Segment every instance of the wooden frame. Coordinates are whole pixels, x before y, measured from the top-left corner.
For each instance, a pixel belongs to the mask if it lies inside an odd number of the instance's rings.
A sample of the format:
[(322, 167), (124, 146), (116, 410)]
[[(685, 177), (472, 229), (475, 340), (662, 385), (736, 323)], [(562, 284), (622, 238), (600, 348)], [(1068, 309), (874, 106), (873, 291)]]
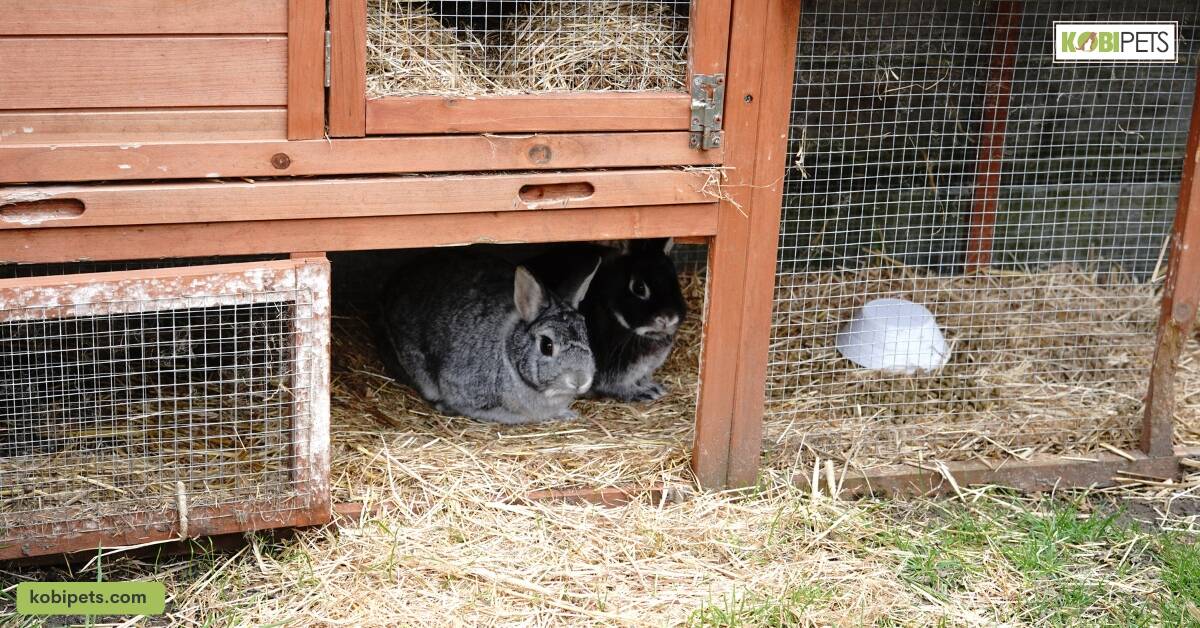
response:
[[(333, 56), (330, 91), (331, 135), (339, 137), (361, 135), (535, 132), (600, 132), (687, 131), (690, 127), (690, 94), (685, 92), (582, 92), (460, 98), (438, 96), (367, 98), (365, 80), (366, 43), (365, 38), (366, 0), (330, 0), (330, 27)], [(692, 4), (688, 83), (693, 73), (713, 74), (725, 72), (729, 37), (729, 22), (732, 0), (701, 0)]]
[[(296, 353), (296, 386), (294, 433), (296, 437), (292, 483), (296, 493), (275, 501), (250, 500), (231, 506), (199, 507), (186, 513), (188, 537), (288, 526), (323, 524), (330, 519), (328, 419), (329, 352), (329, 265), (323, 258), (276, 261), (0, 280), (0, 320), (13, 320), (23, 316), (19, 308), (36, 308), (39, 318), (104, 314), (116, 308), (125, 313), (132, 303), (146, 302), (148, 311), (195, 306), (193, 298), (200, 297), (213, 305), (255, 302), (267, 293), (296, 290), (310, 298), (308, 317), (299, 317), (292, 331), (298, 347), (307, 349)], [(0, 560), (155, 542), (180, 538), (184, 533), (180, 510), (172, 502), (160, 510), (91, 519), (81, 509), (78, 521), (29, 524), (5, 529), (3, 534), (16, 541), (0, 547)], [(69, 305), (61, 305), (63, 296), (74, 294)], [(144, 301), (147, 294), (156, 295), (153, 301)], [(103, 295), (103, 302), (94, 301), (95, 295)]]

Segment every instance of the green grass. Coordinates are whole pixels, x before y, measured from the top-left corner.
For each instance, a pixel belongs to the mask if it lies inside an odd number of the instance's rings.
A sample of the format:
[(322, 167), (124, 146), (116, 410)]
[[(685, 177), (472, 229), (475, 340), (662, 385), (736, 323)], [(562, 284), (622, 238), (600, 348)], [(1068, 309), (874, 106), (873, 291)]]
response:
[(819, 603), (828, 595), (819, 588), (806, 586), (793, 589), (779, 595), (764, 595), (751, 592), (734, 592), (723, 596), (720, 600), (709, 603), (694, 612), (689, 619), (688, 625), (697, 628), (728, 628), (746, 626), (772, 628), (799, 625), (803, 623), (803, 611), (813, 605)]
[(1187, 539), (1174, 535), (1160, 537), (1157, 554), (1161, 567), (1161, 579), (1166, 589), (1159, 602), (1160, 617), (1164, 624), (1200, 627), (1200, 543), (1195, 539)]
[[(1084, 498), (1030, 500), (998, 491), (970, 505), (955, 501), (911, 502), (878, 502), (863, 509), (871, 525), (854, 547), (855, 556), (887, 560), (898, 581), (917, 598), (935, 601), (948, 611), (944, 621), (955, 625), (956, 600), (988, 594), (988, 589), (999, 582), (1017, 593), (997, 606), (989, 621), (1046, 626), (1200, 626), (1200, 544), (1194, 536), (1161, 533), (1128, 522), (1121, 511), (1095, 507)], [(690, 626), (791, 626), (804, 624), (804, 611), (830, 602), (830, 596), (813, 587), (773, 595), (744, 591), (726, 595), (693, 612)], [(759, 539), (763, 562), (778, 560), (787, 547), (821, 530), (808, 515), (808, 502), (797, 502), (782, 509)], [(906, 624), (904, 617), (886, 617), (876, 622)], [(753, 545), (741, 538), (740, 546)]]

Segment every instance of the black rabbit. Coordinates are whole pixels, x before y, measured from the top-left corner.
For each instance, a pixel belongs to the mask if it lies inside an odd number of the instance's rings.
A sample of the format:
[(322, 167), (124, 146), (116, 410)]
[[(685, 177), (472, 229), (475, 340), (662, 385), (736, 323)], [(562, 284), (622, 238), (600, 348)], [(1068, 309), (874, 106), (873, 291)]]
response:
[(565, 245), (534, 258), (526, 264), (550, 289), (560, 292), (577, 283), (579, 276), (592, 268), (598, 256), (602, 261), (579, 308), (587, 320), (588, 334), (596, 364), (596, 374), (590, 395), (629, 402), (650, 401), (660, 398), (665, 392), (664, 387), (653, 379), (653, 374), (669, 356), (679, 326), (688, 314), (676, 270), (668, 254), (672, 247), (672, 239), (626, 240), (615, 247), (590, 244)]

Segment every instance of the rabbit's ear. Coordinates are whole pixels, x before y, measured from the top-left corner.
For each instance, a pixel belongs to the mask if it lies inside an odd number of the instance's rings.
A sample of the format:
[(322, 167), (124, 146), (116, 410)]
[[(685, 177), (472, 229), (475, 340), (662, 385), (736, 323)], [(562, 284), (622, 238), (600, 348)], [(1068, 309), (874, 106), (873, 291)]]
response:
[(632, 241), (630, 248), (626, 253), (655, 254), (661, 252), (664, 254), (669, 254), (675, 244), (673, 238), (652, 238), (650, 239), (638, 240)]
[(518, 266), (515, 273), (514, 286), (514, 302), (521, 319), (527, 322), (531, 322), (536, 319), (538, 314), (545, 304), (545, 297), (542, 286), (524, 266)]
[(597, 256), (594, 263), (584, 275), (571, 280), (573, 283), (566, 284), (561, 290), (563, 299), (567, 301), (571, 307), (577, 309), (582, 301), (585, 297), (591, 283), (601, 264), (601, 258)]

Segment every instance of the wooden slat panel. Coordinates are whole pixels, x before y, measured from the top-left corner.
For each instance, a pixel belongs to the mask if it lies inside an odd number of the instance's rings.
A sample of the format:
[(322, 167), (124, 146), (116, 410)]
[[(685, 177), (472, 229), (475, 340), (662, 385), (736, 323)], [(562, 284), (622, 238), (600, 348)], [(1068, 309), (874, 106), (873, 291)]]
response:
[(716, 204), (541, 211), (401, 216), (89, 228), (0, 230), (0, 261), (27, 263), (273, 253), (296, 251), (328, 251), (439, 246), (479, 243), (521, 243), (712, 235), (716, 229)]
[(312, 139), (324, 136), (325, 101), (324, 84), (324, 64), (325, 0), (289, 0), (288, 13), (288, 63), (287, 67), (288, 139)]
[[(277, 220), (347, 216), (396, 215), (567, 209), (571, 208), (639, 206), (717, 202), (705, 189), (708, 179), (707, 173), (670, 170), (644, 170), (636, 171), (503, 175), (463, 177), (404, 177), (347, 179), (281, 180), (256, 183), (241, 182), (92, 186), (13, 187), (0, 189), (0, 229), (97, 226), (232, 221), (248, 219)], [(82, 202), (82, 211), (65, 216), (47, 211), (49, 201), (66, 200)], [(554, 185), (567, 186), (568, 194), (540, 196), (532, 192), (535, 185), (550, 190)]]
[(241, 37), (85, 38), (24, 38), (0, 39), (0, 109), (26, 109), (120, 107), (285, 105), (287, 101), (287, 38), (276, 36), (245, 36)]
[(222, 0), (218, 1), (140, 0), (0, 0), (0, 35), (139, 34), (245, 34), (286, 32), (287, 10), (286, 0)]
[(366, 109), (366, 0), (330, 0), (331, 62), (331, 85), (329, 89), (329, 134), (334, 137), (360, 137), (365, 135)]
[(463, 172), (489, 170), (530, 170), (719, 164), (723, 151), (700, 151), (689, 148), (687, 132), (606, 135), (602, 134), (556, 134), (513, 136), (438, 136), (299, 141), (181, 143), (177, 144), (138, 144), (132, 133), (125, 144), (73, 146), (5, 146), (0, 138), (0, 183), (183, 178), (213, 178), (221, 176), (256, 176), (442, 172)]
[(469, 98), (421, 97), (372, 99), (367, 102), (366, 133), (371, 134), (413, 134), (434, 133), (517, 132), (652, 131), (687, 130), (690, 126), (690, 95), (662, 92), (593, 92)]
[[(176, 141), (225, 140), (272, 140), (286, 138), (286, 111), (282, 108), (256, 109), (159, 109), (137, 110), (65, 110), (0, 112), (0, 150), (9, 145), (35, 145), (83, 143), (116, 143), (127, 146), (132, 143)], [(50, 151), (44, 146), (33, 153)], [(73, 179), (86, 178), (76, 174)]]

